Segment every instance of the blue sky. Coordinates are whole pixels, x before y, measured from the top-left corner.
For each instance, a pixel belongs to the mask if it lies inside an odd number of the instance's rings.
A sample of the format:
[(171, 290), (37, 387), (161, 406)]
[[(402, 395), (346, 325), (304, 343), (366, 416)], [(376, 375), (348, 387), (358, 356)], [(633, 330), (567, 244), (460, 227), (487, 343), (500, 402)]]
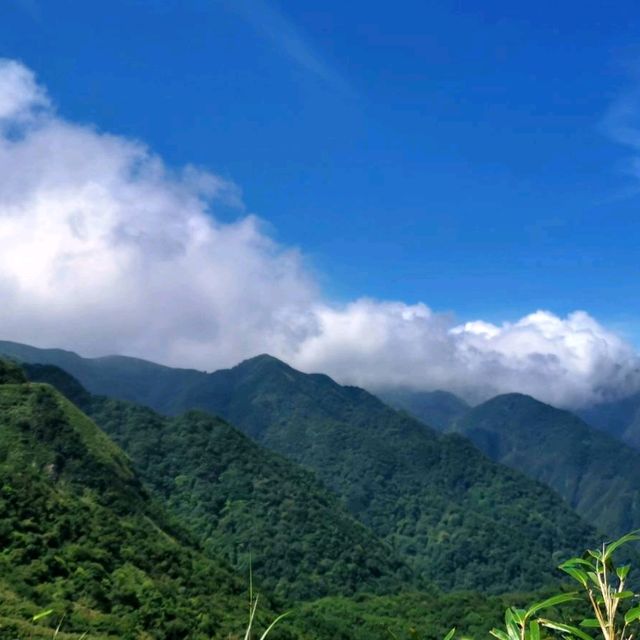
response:
[[(401, 3), (269, 0), (115, 0), (105, 3), (64, 0), (7, 0), (0, 10), (0, 331), (6, 339), (74, 349), (89, 355), (123, 353), (212, 370), (268, 350), (305, 371), (324, 371), (343, 381), (371, 388), (407, 384), (423, 389), (448, 388), (476, 399), (501, 391), (521, 391), (563, 406), (577, 407), (640, 389), (640, 299), (638, 295), (640, 171), (640, 10), (633, 2), (597, 3), (430, 2), (405, 0)], [(228, 199), (230, 183), (242, 190), (243, 209)]]
[(424, 300), (434, 308), (454, 310), (460, 317), (511, 318), (539, 307), (562, 313), (582, 307), (608, 323), (631, 324), (640, 316), (640, 298), (637, 294), (640, 225), (636, 179), (627, 173), (633, 151), (612, 141), (603, 123), (612, 105), (635, 86), (640, 12), (635, 2), (598, 3), (428, 2), (271, 2), (267, 0), (161, 0), (82, 3), (67, 1), (12, 0), (0, 11), (0, 55), (20, 59), (34, 69), (66, 116), (145, 141), (171, 163), (195, 162), (233, 179), (242, 188), (247, 208), (267, 220), (279, 242), (300, 246), (322, 276), (323, 285), (334, 298), (346, 298), (364, 294), (387, 299)]

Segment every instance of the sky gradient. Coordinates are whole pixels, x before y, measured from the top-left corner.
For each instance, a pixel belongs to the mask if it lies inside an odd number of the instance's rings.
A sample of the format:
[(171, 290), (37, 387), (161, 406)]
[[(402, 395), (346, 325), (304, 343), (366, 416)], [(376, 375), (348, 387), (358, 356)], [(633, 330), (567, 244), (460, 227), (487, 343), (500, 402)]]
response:
[[(636, 345), (640, 345), (638, 280), (640, 221), (638, 214), (640, 79), (637, 23), (640, 11), (632, 1), (605, 7), (575, 3), (437, 2), (368, 3), (196, 0), (115, 1), (108, 4), (11, 0), (0, 9), (0, 58), (17, 61), (34, 73), (49, 101), (47, 123), (88, 125), (97, 137), (105, 131), (127, 141), (142, 140), (164, 163), (168, 185), (189, 164), (215, 179), (205, 198), (215, 197), (215, 206), (201, 208), (216, 223), (254, 235), (257, 243), (276, 243), (265, 253), (295, 264), (295, 305), (348, 308), (356, 300), (396, 301), (421, 317), (420, 302), (445, 319), (446, 331), (480, 319), (501, 326), (543, 309), (562, 319), (578, 309)], [(136, 340), (96, 344), (77, 338), (84, 351), (119, 348), (179, 362)], [(348, 367), (306, 355), (298, 364), (345, 372)], [(204, 352), (217, 364), (245, 354), (233, 348), (226, 354)], [(265, 334), (258, 333), (251, 346), (261, 352), (282, 340), (260, 346)], [(276, 277), (272, 295), (277, 299), (284, 289)], [(286, 331), (303, 331), (297, 319)]]

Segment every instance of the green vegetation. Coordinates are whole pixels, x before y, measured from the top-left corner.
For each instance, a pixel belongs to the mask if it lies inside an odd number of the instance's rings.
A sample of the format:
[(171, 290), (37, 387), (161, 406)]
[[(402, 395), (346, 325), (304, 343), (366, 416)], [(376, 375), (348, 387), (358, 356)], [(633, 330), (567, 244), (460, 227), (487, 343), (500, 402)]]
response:
[[(629, 567), (613, 564), (614, 551), (640, 537), (632, 534), (560, 566), (587, 595), (563, 613), (576, 594), (537, 593), (535, 605), (530, 594), (493, 595), (443, 590), (434, 586), (402, 593), (412, 576), (365, 526), (355, 521), (313, 476), (274, 453), (264, 451), (224, 421), (196, 410), (172, 419), (127, 402), (93, 396), (60, 368), (27, 366), (28, 377), (49, 380), (67, 396), (40, 382), (27, 382), (18, 366), (0, 363), (0, 638), (49, 638), (62, 621), (58, 640), (78, 639), (87, 631), (94, 640), (173, 638), (311, 638), (319, 640), (452, 640), (451, 626), (462, 636), (483, 637), (490, 631), (497, 640), (539, 640), (557, 635), (574, 640), (594, 640), (594, 628), (604, 640), (629, 640), (640, 615), (634, 592), (629, 588)], [(488, 461), (459, 436), (439, 436), (415, 421), (393, 411), (362, 390), (342, 387), (323, 376), (305, 376), (269, 358), (250, 363), (250, 375), (235, 378), (244, 396), (233, 409), (256, 417), (254, 435), (265, 440), (295, 442), (294, 452), (314, 445), (314, 456), (336, 473), (336, 491), (346, 482), (348, 460), (354, 482), (385, 493), (384, 499), (405, 510), (401, 532), (408, 532), (407, 507), (419, 512), (418, 524), (429, 523), (429, 508), (444, 513), (430, 530), (445, 558), (432, 557), (442, 588), (452, 589), (463, 580), (486, 580), (485, 592), (543, 577), (537, 584), (553, 581), (553, 571), (540, 567), (568, 541), (563, 529), (582, 539), (593, 533), (561, 506), (551, 491)], [(256, 567), (261, 587), (275, 589), (280, 599), (312, 598), (323, 591), (332, 595), (299, 604), (284, 616), (273, 614), (268, 598), (262, 607), (225, 561), (225, 555), (240, 568)], [(396, 525), (371, 494), (357, 504), (366, 517), (392, 531), (385, 538), (407, 557)], [(95, 415), (128, 450), (128, 456), (70, 400)], [(266, 560), (248, 555), (254, 533), (258, 548), (271, 549), (274, 555)], [(490, 539), (500, 527), (515, 538), (512, 545)], [(487, 536), (482, 558), (472, 556), (480, 534)], [(339, 436), (345, 459), (326, 441)], [(342, 594), (335, 590), (341, 580), (349, 581)], [(272, 408), (276, 407), (281, 421), (273, 424)], [(353, 495), (344, 491), (345, 502), (353, 507)], [(492, 527), (490, 516), (502, 518)], [(465, 551), (463, 537), (472, 541)]]
[(478, 639), (491, 636), (497, 640), (536, 640), (560, 637), (566, 640), (633, 640), (640, 629), (640, 608), (637, 594), (629, 587), (630, 565), (616, 565), (613, 555), (623, 546), (640, 539), (636, 532), (561, 563), (560, 568), (578, 584), (578, 591), (556, 593), (516, 594), (488, 597), (472, 593), (456, 593), (444, 594), (436, 592), (404, 594), (400, 597), (357, 596), (351, 599), (329, 598), (305, 606), (296, 613), (295, 624), (301, 629), (334, 640), (378, 640), (386, 637), (401, 640), (450, 640), (455, 637)]
[(322, 486), (313, 475), (278, 455), (263, 449), (224, 421), (195, 410), (177, 418), (165, 418), (149, 409), (126, 402), (90, 395), (70, 376), (56, 367), (44, 365), (24, 365), (30, 379), (49, 382), (77, 404), (127, 452), (144, 481), (215, 556), (222, 555), (236, 568), (246, 572), (250, 552), (253, 558), (253, 572), (260, 585), (281, 603), (314, 599), (328, 595), (348, 595), (362, 590), (377, 593), (397, 592), (413, 583), (413, 575), (374, 534), (349, 514), (334, 495)]
[(454, 625), (462, 637), (485, 638), (491, 628), (499, 624), (504, 615), (505, 608), (514, 603), (524, 604), (533, 597), (529, 594), (513, 594), (497, 596), (485, 596), (475, 592), (442, 593), (432, 590), (392, 596), (357, 595), (351, 598), (326, 598), (316, 602), (303, 605), (293, 613), (288, 623), (313, 638), (325, 638), (332, 640), (391, 640), (395, 637), (399, 640), (441, 640)]
[[(637, 602), (638, 596), (627, 586), (631, 565), (615, 565), (613, 557), (615, 551), (628, 543), (640, 540), (640, 536), (635, 531), (597, 549), (588, 550), (582, 557), (571, 558), (559, 566), (580, 586), (583, 602), (575, 602), (580, 600), (579, 593), (561, 593), (524, 608), (510, 607), (505, 611), (504, 628), (491, 630), (491, 634), (498, 640), (540, 640), (543, 630), (548, 634), (559, 635), (566, 640), (593, 640), (593, 630), (604, 640), (632, 640), (640, 629), (640, 607)], [(548, 618), (546, 611), (572, 601), (569, 621)], [(584, 612), (589, 611), (592, 617), (585, 617)], [(544, 616), (537, 615), (545, 611)]]
[[(113, 392), (121, 383), (104, 383), (120, 366), (123, 378), (130, 381), (127, 394), (139, 394), (141, 401), (152, 399), (168, 414), (193, 407), (221, 415), (264, 446), (315, 472), (322, 482), (341, 498), (346, 509), (379, 537), (425, 581), (434, 581), (445, 589), (481, 589), (496, 593), (537, 588), (556, 579), (550, 565), (594, 540), (595, 533), (570, 510), (554, 492), (520, 474), (493, 463), (461, 436), (440, 436), (417, 421), (395, 411), (361, 389), (340, 386), (324, 375), (305, 375), (268, 356), (260, 356), (231, 369), (210, 374), (171, 369), (126, 358), (79, 360), (83, 367), (90, 367), (92, 384), (101, 376), (102, 384)], [(170, 393), (165, 385), (176, 384)]]
[(429, 392), (412, 390), (403, 388), (396, 388), (382, 391), (376, 393), (383, 401), (398, 410), (405, 411), (422, 422), (440, 431), (445, 431), (454, 420), (464, 415), (471, 408), (464, 400), (449, 392), (438, 390)]
[[(78, 409), (46, 384), (7, 383), (0, 385), (0, 597), (0, 637), (7, 638), (31, 633), (29, 620), (42, 609), (53, 608), (55, 615), (36, 624), (52, 624), (64, 614), (64, 632), (90, 632), (92, 638), (220, 638), (238, 629), (246, 611), (245, 585), (225, 564), (199, 552), (191, 540), (148, 495), (125, 455)], [(15, 379), (15, 367), (0, 363), (0, 379)], [(267, 602), (259, 624), (270, 617)]]
[(0, 363), (0, 385), (9, 384), (18, 384), (28, 382), (23, 371), (18, 365), (12, 362), (2, 360)]
[(412, 419), (393, 410), (362, 389), (340, 386), (324, 375), (306, 375), (267, 355), (244, 362), (229, 371), (220, 371), (209, 375), (206, 400), (212, 407), (259, 442), (314, 471), (325, 484), (341, 496), (350, 511), (397, 551), (421, 576), (447, 589), (479, 589), (495, 592), (535, 589), (555, 579), (548, 567), (567, 554), (583, 547), (596, 536), (550, 489), (490, 461), (460, 436), (441, 436)]
[(640, 450), (640, 392), (627, 397), (583, 409), (579, 414), (586, 422), (635, 448)]
[(522, 394), (507, 394), (492, 399), (470, 410), (466, 415), (454, 422), (450, 430), (465, 436), (495, 461), (523, 471), (530, 477), (543, 482), (555, 490), (588, 522), (609, 535), (616, 535), (640, 527), (640, 453), (588, 425), (570, 412), (556, 409)]

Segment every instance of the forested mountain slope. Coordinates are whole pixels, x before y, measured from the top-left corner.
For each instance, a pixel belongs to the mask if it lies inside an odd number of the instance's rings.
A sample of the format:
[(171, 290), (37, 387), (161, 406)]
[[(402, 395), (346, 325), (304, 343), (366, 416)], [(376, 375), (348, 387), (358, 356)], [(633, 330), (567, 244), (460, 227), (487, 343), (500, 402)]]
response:
[[(349, 511), (387, 543), (424, 578), (434, 580), (445, 588), (478, 588), (494, 591), (534, 588), (554, 578), (555, 561), (594, 542), (595, 533), (551, 490), (486, 458), (470, 442), (458, 436), (440, 436), (417, 421), (395, 411), (361, 389), (340, 386), (326, 376), (302, 374), (274, 358), (262, 355), (230, 369), (209, 374), (169, 369), (124, 358), (89, 361), (94, 385), (98, 379), (104, 393), (114, 393), (113, 368), (122, 365), (137, 370), (126, 392), (143, 402), (156, 397), (156, 408), (172, 413), (197, 407), (220, 415), (262, 444), (315, 471), (320, 479), (342, 498)], [(161, 390), (170, 378), (178, 386), (161, 394)], [(32, 360), (39, 353), (36, 349), (29, 354)]]
[(0, 637), (14, 637), (25, 632), (26, 622), (34, 613), (50, 607), (65, 616), (63, 630), (89, 633), (91, 637), (138, 638), (220, 638), (240, 629), (246, 617), (246, 585), (234, 576), (227, 565), (199, 552), (188, 537), (149, 496), (124, 453), (79, 410), (49, 385), (25, 383), (14, 366), (0, 362), (0, 547), (0, 585), (4, 596), (0, 608)]
[(474, 408), (454, 423), (450, 430), (468, 437), (483, 451), (493, 459), (525, 473), (555, 489), (586, 520), (608, 535), (619, 535), (640, 527), (640, 454), (612, 437), (588, 425), (578, 417), (567, 411), (559, 410), (522, 394), (506, 394), (494, 398)]
[(440, 390), (432, 391), (419, 391), (402, 388), (394, 388), (374, 392), (384, 402), (396, 409), (406, 411), (414, 417), (439, 431), (445, 431), (453, 421), (466, 413), (470, 408), (468, 403), (452, 393)]
[(624, 398), (580, 410), (579, 414), (586, 422), (626, 443), (636, 449), (640, 449), (640, 392)]
[(166, 367), (149, 361), (123, 356), (110, 356), (98, 358), (84, 358), (72, 352), (59, 349), (42, 349), (14, 342), (0, 341), (0, 354), (27, 363), (51, 364), (60, 367), (72, 375), (91, 393), (127, 400), (151, 407), (163, 413), (170, 414), (180, 413), (192, 407), (181, 399), (186, 395), (190, 396), (192, 389), (198, 389), (207, 379), (209, 374), (199, 371)]
[(396, 593), (415, 584), (412, 573), (384, 543), (346, 511), (335, 496), (318, 482), (312, 474), (280, 456), (259, 446), (221, 419), (194, 410), (175, 418), (164, 417), (147, 408), (127, 402), (89, 394), (68, 374), (52, 365), (24, 365), (30, 379), (51, 383), (87, 413), (128, 453), (141, 476), (212, 552), (225, 556), (233, 565), (247, 573), (251, 553), (254, 577), (262, 587), (282, 601), (307, 600), (329, 595), (349, 595), (357, 591)]
[(199, 401), (235, 423), (259, 442), (316, 471), (329, 487), (342, 496), (349, 510), (388, 542), (424, 576), (448, 588), (480, 588), (489, 590), (522, 589), (540, 585), (551, 577), (553, 558), (582, 547), (585, 540), (593, 540), (594, 534), (553, 491), (485, 458), (470, 442), (457, 436), (441, 436), (417, 421), (396, 412), (362, 389), (341, 386), (323, 374), (303, 374), (271, 356), (258, 356), (231, 369), (209, 374), (208, 392)]

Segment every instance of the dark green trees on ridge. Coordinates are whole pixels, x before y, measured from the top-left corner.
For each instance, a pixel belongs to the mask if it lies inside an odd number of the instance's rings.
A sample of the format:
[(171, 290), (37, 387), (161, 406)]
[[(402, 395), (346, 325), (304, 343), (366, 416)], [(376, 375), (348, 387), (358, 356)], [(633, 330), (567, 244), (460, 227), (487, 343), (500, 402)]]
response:
[(24, 629), (24, 621), (42, 609), (53, 607), (59, 616), (65, 614), (65, 630), (91, 633), (93, 638), (199, 638), (224, 637), (242, 625), (246, 608), (245, 586), (222, 561), (216, 561), (197, 550), (186, 533), (148, 495), (126, 456), (81, 411), (47, 385), (18, 383), (14, 367), (0, 362), (0, 429), (0, 607), (0, 638), (13, 638)]
[[(360, 388), (340, 386), (324, 375), (306, 375), (269, 356), (256, 357), (233, 368), (209, 374), (173, 369), (126, 358), (84, 360), (74, 356), (72, 366), (88, 375), (93, 384), (112, 392), (120, 388), (114, 377), (120, 367), (129, 383), (126, 393), (139, 396), (140, 401), (151, 400), (170, 414), (194, 408), (220, 415), (260, 444), (315, 472), (318, 478), (341, 499), (346, 509), (379, 537), (424, 580), (434, 580), (446, 588), (480, 588), (495, 591), (530, 588), (554, 580), (553, 561), (589, 543), (595, 535), (551, 490), (488, 460), (467, 441), (457, 436), (441, 436), (416, 421), (393, 410)], [(499, 557), (510, 557), (507, 563), (497, 562)], [(46, 352), (47, 357), (54, 358), (57, 352)], [(173, 392), (166, 391), (170, 380)]]

